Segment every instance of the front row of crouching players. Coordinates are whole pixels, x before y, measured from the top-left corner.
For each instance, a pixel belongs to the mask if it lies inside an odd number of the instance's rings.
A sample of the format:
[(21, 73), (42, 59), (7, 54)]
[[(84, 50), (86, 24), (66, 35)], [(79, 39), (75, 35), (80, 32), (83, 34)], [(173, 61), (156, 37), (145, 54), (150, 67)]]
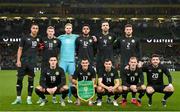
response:
[(68, 92), (68, 86), (66, 84), (66, 79), (65, 74), (62, 68), (59, 67), (57, 63), (57, 57), (52, 57), (54, 56), (50, 57), (49, 62), (49, 67), (47, 67), (47, 68), (43, 70), (42, 75), (41, 73), (40, 85), (35, 88), (35, 91), (38, 96), (42, 99), (39, 103), (40, 103), (40, 106), (44, 106), (47, 101), (45, 95), (48, 94), (52, 95), (57, 94), (62, 94), (61, 105), (61, 106), (65, 106), (64, 99), (67, 96)]
[[(118, 106), (117, 100), (120, 95), (122, 94), (122, 99), (121, 103), (122, 107), (126, 107), (127, 100), (126, 100), (128, 92), (132, 92), (132, 96), (131, 103), (135, 104), (137, 106), (141, 106), (142, 97), (143, 97), (145, 93), (145, 91), (149, 99), (148, 104), (150, 107), (152, 104), (152, 95), (156, 92), (164, 93), (165, 94), (162, 100), (162, 103), (165, 108), (166, 104), (166, 100), (173, 94), (174, 90), (174, 88), (172, 84), (172, 78), (167, 68), (160, 64), (160, 60), (158, 55), (152, 55), (152, 57), (150, 61), (150, 64), (144, 65), (146, 64), (141, 65), (140, 63), (138, 66), (138, 61), (136, 57), (131, 57), (128, 64), (122, 73), (122, 87), (120, 84), (120, 79), (118, 73), (112, 66), (112, 61), (108, 59), (105, 60), (103, 69), (101, 69), (98, 75), (98, 85), (96, 85), (96, 74), (95, 70), (91, 67), (89, 61), (85, 58), (81, 60), (81, 63), (74, 73), (73, 78), (72, 80), (73, 84), (71, 88), (73, 94), (76, 99), (76, 105), (80, 105), (80, 100), (77, 95), (77, 82), (82, 80), (86, 81), (90, 81), (92, 80), (94, 84), (94, 89), (96, 90), (97, 94), (97, 106), (101, 106), (102, 104), (102, 96), (106, 95), (109, 96), (114, 96), (113, 104), (114, 106)], [(46, 94), (54, 95), (55, 94), (62, 94), (61, 105), (65, 107), (64, 98), (67, 96), (68, 92), (68, 86), (66, 85), (66, 81), (65, 74), (62, 68), (58, 67), (57, 62), (57, 58), (55, 57), (50, 57), (49, 62), (49, 67), (46, 68), (42, 73), (41, 77), (40, 84), (35, 90), (36, 94), (42, 99), (40, 102), (40, 106), (44, 106), (47, 101), (45, 95)], [(165, 74), (168, 78), (169, 84), (165, 85), (163, 81), (163, 74)], [(144, 79), (143, 72), (146, 72), (147, 76), (147, 89), (144, 83)], [(92, 100), (91, 98), (88, 104), (89, 106), (93, 105)], [(140, 93), (137, 99), (136, 98), (136, 93)]]

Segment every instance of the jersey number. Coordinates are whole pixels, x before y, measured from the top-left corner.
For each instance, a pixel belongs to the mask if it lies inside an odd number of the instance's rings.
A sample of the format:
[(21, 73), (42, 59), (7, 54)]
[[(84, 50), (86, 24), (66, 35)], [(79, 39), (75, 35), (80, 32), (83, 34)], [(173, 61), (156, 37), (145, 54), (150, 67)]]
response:
[(158, 73), (153, 73), (152, 78), (157, 79), (158, 77)]
[(89, 76), (83, 76), (83, 80), (87, 81), (88, 77)]
[(109, 81), (111, 84), (111, 78), (107, 78), (106, 80), (107, 84)]
[(56, 80), (56, 76), (52, 76), (50, 77), (51, 81), (51, 82), (55, 82)]
[(135, 81), (135, 77), (133, 76), (130, 77), (131, 82), (134, 82)]

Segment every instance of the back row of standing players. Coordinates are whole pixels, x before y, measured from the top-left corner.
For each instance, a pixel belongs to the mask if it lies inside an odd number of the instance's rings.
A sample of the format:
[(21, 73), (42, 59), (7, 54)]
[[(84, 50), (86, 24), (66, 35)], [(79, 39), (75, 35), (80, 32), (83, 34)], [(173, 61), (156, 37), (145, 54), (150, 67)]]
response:
[[(38, 24), (32, 24), (31, 29), (31, 33), (25, 37), (22, 38), (18, 48), (17, 57), (17, 62), (16, 64), (18, 68), (17, 81), (16, 87), (17, 95), (17, 99), (11, 104), (17, 104), (22, 102), (21, 98), (22, 84), (24, 76), (28, 74), (28, 91), (27, 104), (32, 104), (31, 95), (32, 97), (34, 78), (34, 67), (36, 66), (38, 49), (41, 49), (42, 53), (41, 73), (40, 84), (34, 91), (42, 98), (38, 101), (42, 107), (46, 101), (44, 94), (50, 94), (54, 95), (58, 93), (62, 93), (61, 102), (61, 106), (66, 106), (63, 100), (66, 96), (66, 93), (68, 93), (68, 102), (72, 102), (71, 99), (71, 91), (77, 99), (75, 104), (80, 105), (80, 101), (77, 96), (76, 89), (76, 84), (77, 80), (89, 80), (93, 79), (95, 82), (95, 87), (97, 91), (97, 97), (98, 95), (97, 103), (98, 107), (102, 105), (102, 96), (107, 95), (109, 96), (114, 95), (113, 105), (118, 106), (117, 99), (121, 93), (123, 97), (121, 102), (122, 106), (126, 105), (127, 92), (130, 91), (132, 92), (132, 98), (131, 102), (136, 105), (141, 106), (141, 99), (145, 92), (146, 92), (149, 99), (148, 105), (151, 106), (152, 102), (152, 96), (154, 92), (160, 92), (165, 94), (162, 100), (163, 106), (166, 106), (166, 99), (173, 94), (174, 89), (172, 85), (172, 79), (170, 74), (166, 67), (160, 64), (159, 55), (154, 55), (152, 56), (150, 64), (144, 66), (140, 61), (138, 64), (138, 59), (140, 59), (140, 49), (139, 40), (132, 36), (133, 29), (131, 24), (126, 24), (124, 30), (125, 36), (117, 39), (114, 35), (109, 32), (109, 24), (107, 21), (103, 21), (101, 25), (102, 32), (96, 36), (90, 36), (90, 29), (89, 25), (84, 25), (82, 28), (82, 34), (78, 35), (72, 34), (72, 24), (68, 23), (65, 26), (65, 34), (60, 36), (56, 38), (54, 35), (55, 31), (54, 27), (50, 26), (47, 29), (47, 37), (39, 39), (37, 35), (39, 30)], [(113, 53), (114, 49), (118, 49), (120, 54), (121, 54), (120, 71), (122, 82), (122, 86), (120, 86), (119, 79), (120, 79), (119, 75), (117, 71), (113, 66), (114, 62), (114, 55)], [(69, 79), (68, 88), (65, 84), (65, 77), (58, 77), (65, 73), (68, 73)], [(163, 80), (163, 73), (168, 77), (169, 85), (164, 85)], [(144, 80), (143, 71), (147, 73), (147, 88), (144, 84)], [(96, 69), (98, 76), (98, 82), (96, 86), (96, 75), (93, 66), (96, 61)], [(138, 100), (135, 99), (136, 92), (140, 92)], [(57, 57), (59, 57), (59, 66), (56, 66)], [(75, 61), (75, 53), (78, 58), (77, 63)], [(88, 105), (92, 105), (92, 100), (90, 100)], [(94, 54), (96, 54), (96, 60), (94, 60)], [(76, 63), (79, 66), (76, 69)]]

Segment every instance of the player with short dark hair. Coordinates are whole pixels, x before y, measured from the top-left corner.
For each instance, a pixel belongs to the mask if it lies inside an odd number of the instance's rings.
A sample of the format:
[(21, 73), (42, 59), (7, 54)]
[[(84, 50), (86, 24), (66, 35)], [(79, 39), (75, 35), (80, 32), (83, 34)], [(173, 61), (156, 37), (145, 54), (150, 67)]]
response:
[[(150, 107), (152, 104), (152, 96), (155, 92), (164, 93), (164, 96), (162, 100), (162, 104), (165, 108), (166, 106), (166, 102), (169, 97), (173, 94), (174, 90), (174, 88), (172, 84), (172, 78), (169, 71), (164, 65), (160, 64), (160, 59), (159, 55), (155, 54), (153, 54), (149, 65), (144, 65), (143, 67), (143, 71), (146, 72), (147, 76), (147, 85), (146, 92), (149, 99), (148, 104)], [(164, 84), (164, 82), (163, 78), (164, 74), (167, 76), (169, 84), (167, 85)]]
[[(87, 81), (91, 81), (91, 79), (94, 83), (94, 87), (96, 88), (96, 75), (95, 71), (91, 66), (90, 68), (90, 64), (87, 58), (83, 58), (81, 61), (80, 67), (79, 65), (78, 68), (75, 70), (72, 81), (73, 82), (73, 86), (71, 88), (72, 92), (76, 99), (76, 105), (80, 105), (80, 100), (77, 95), (77, 88), (76, 88), (78, 80), (79, 81), (83, 81), (81, 80)], [(94, 105), (93, 104), (92, 100), (90, 100), (88, 104), (90, 106)]]
[(83, 58), (87, 58), (88, 59), (91, 66), (94, 64), (94, 59), (95, 45), (95, 41), (93, 37), (94, 36), (92, 36), (88, 33), (90, 33), (90, 26), (88, 24), (84, 24), (82, 28), (82, 35), (76, 39), (76, 51), (78, 58), (78, 64), (80, 64), (80, 63)]
[(120, 71), (122, 72), (124, 69), (127, 64), (128, 66), (128, 64), (130, 57), (134, 57), (133, 56), (138, 58), (139, 59), (141, 58), (140, 53), (141, 55), (140, 42), (137, 38), (136, 39), (133, 35), (133, 26), (130, 24), (126, 24), (124, 29), (125, 35), (124, 37), (119, 38), (115, 41), (114, 46), (115, 48), (120, 50), (121, 60), (120, 65), (121, 65), (120, 69), (121, 67)]
[(40, 41), (37, 35), (39, 30), (39, 26), (37, 24), (33, 23), (31, 26), (31, 32), (30, 34), (25, 36), (26, 37), (22, 37), (20, 42), (17, 54), (17, 62), (16, 64), (18, 68), (16, 88), (17, 93), (17, 97), (16, 100), (11, 104), (19, 104), (23, 101), (21, 99), (21, 95), (23, 84), (23, 79), (25, 75), (28, 75), (28, 91), (27, 104), (32, 104), (31, 98), (33, 90), (34, 85), (33, 87), (35, 73), (34, 72), (34, 68), (36, 65), (37, 59), (36, 61), (37, 56), (39, 41)]
[(36, 87), (35, 91), (37, 95), (41, 98), (42, 98), (42, 103), (41, 101), (40, 106), (44, 106), (46, 102), (45, 94), (49, 94), (51, 95), (58, 94), (62, 94), (61, 105), (61, 106), (65, 106), (64, 100), (68, 93), (68, 86), (66, 84), (66, 79), (64, 71), (61, 67), (59, 67), (57, 63), (58, 63), (58, 60), (56, 56), (51, 56), (49, 59), (49, 68), (48, 66), (45, 70), (44, 68), (41, 74), (41, 78), (40, 85)]
[(114, 95), (113, 105), (116, 106), (118, 106), (117, 100), (119, 96), (122, 91), (122, 87), (120, 86), (118, 85), (120, 85), (118, 73), (112, 66), (112, 61), (109, 59), (105, 59), (104, 64), (104, 68), (100, 70), (100, 71), (98, 75), (98, 80), (97, 95), (98, 99), (97, 100), (97, 106), (101, 106), (102, 104), (102, 96), (106, 95), (110, 96)]
[(101, 25), (101, 29), (102, 31), (97, 37), (97, 56), (96, 60), (97, 58), (96, 65), (97, 63), (96, 70), (97, 68), (97, 73), (99, 73), (99, 69), (100, 70), (104, 68), (104, 63), (105, 59), (109, 59), (112, 60), (112, 64), (114, 60), (112, 59), (114, 59), (113, 56), (114, 58), (113, 51), (113, 44), (116, 38), (115, 35), (109, 32), (110, 26), (108, 21), (102, 21)]
[[(55, 56), (58, 57), (59, 53), (60, 46), (60, 42), (58, 40), (55, 36), (54, 33), (55, 35), (55, 28), (52, 26), (48, 26), (47, 29), (46, 34), (47, 32), (47, 37), (43, 38), (42, 37), (42, 42), (40, 44), (40, 48), (42, 52), (42, 56), (41, 69), (41, 74), (45, 68), (49, 67), (49, 59), (51, 56)], [(56, 98), (57, 97), (53, 96), (52, 101), (53, 103), (57, 103)], [(38, 103), (41, 103), (42, 99), (40, 99), (36, 102)]]
[[(126, 100), (128, 92), (132, 92), (132, 96), (131, 103), (132, 103), (138, 106), (141, 106), (141, 98), (144, 96), (146, 88), (144, 84), (144, 76), (142, 70), (142, 69), (137, 67), (138, 63), (138, 61), (136, 57), (131, 57), (129, 61), (129, 65), (128, 63), (129, 69), (124, 69), (124, 71), (122, 73), (122, 83), (123, 91), (124, 95), (123, 93), (123, 98), (121, 103), (122, 107), (125, 107), (127, 102), (127, 100)], [(136, 100), (136, 93), (140, 93), (139, 94), (138, 100)]]

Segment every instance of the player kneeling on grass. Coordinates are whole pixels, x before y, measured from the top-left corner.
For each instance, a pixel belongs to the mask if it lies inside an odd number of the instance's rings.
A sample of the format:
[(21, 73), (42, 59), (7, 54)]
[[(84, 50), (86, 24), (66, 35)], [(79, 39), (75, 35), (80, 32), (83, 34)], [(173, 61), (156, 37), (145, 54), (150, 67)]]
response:
[[(160, 64), (160, 60), (159, 55), (155, 54), (153, 54), (151, 58), (151, 63), (148, 65), (143, 65), (143, 71), (146, 72), (147, 76), (147, 84), (146, 93), (149, 99), (148, 106), (151, 106), (152, 104), (152, 95), (156, 92), (163, 93), (165, 94), (163, 100), (162, 98), (162, 102), (161, 100), (163, 106), (166, 107), (166, 100), (173, 94), (174, 90), (174, 88), (172, 84), (172, 78), (170, 74), (170, 73), (166, 67)], [(168, 83), (168, 85), (164, 85), (163, 76), (164, 73), (168, 78), (169, 85)]]
[[(127, 102), (126, 97), (127, 99), (127, 95), (129, 91), (132, 92), (132, 96), (131, 103), (132, 103), (138, 106), (141, 106), (141, 98), (144, 96), (146, 88), (144, 84), (144, 78), (143, 74), (142, 69), (137, 67), (138, 63), (138, 61), (136, 57), (131, 57), (129, 61), (129, 66), (128, 64), (129, 68), (128, 69), (124, 69), (122, 73), (123, 78), (122, 76), (123, 92), (123, 98), (121, 103), (122, 107), (125, 107)], [(136, 93), (139, 92), (139, 96), (137, 101), (136, 99)]]
[(117, 100), (119, 96), (122, 91), (122, 88), (123, 87), (119, 86), (119, 78), (118, 73), (112, 66), (112, 61), (108, 59), (106, 59), (104, 63), (104, 68), (101, 70), (100, 71), (98, 75), (98, 80), (97, 95), (98, 99), (97, 102), (97, 106), (101, 106), (102, 104), (102, 96), (106, 95), (111, 96), (109, 95), (114, 95), (113, 105), (116, 106), (118, 106)]
[[(72, 85), (71, 89), (73, 94), (76, 99), (76, 105), (80, 105), (80, 99), (78, 98), (77, 91), (77, 85), (78, 81), (90, 81), (92, 80), (94, 84), (94, 89), (96, 86), (96, 81), (95, 83), (96, 75), (95, 70), (91, 67), (89, 62), (87, 58), (83, 58), (81, 61), (81, 65), (76, 69), (72, 78), (73, 85)], [(92, 99), (90, 99), (88, 105), (91, 106), (93, 105)]]
[(63, 69), (58, 66), (57, 61), (57, 57), (53, 57), (53, 56), (49, 58), (49, 67), (48, 67), (42, 71), (40, 82), (40, 85), (36, 87), (35, 91), (37, 95), (41, 98), (42, 98), (42, 103), (41, 101), (40, 106), (44, 106), (46, 102), (46, 99), (45, 94), (49, 94), (51, 95), (58, 94), (62, 94), (61, 106), (65, 106), (64, 100), (68, 93), (68, 86), (66, 84), (66, 79), (65, 74)]

